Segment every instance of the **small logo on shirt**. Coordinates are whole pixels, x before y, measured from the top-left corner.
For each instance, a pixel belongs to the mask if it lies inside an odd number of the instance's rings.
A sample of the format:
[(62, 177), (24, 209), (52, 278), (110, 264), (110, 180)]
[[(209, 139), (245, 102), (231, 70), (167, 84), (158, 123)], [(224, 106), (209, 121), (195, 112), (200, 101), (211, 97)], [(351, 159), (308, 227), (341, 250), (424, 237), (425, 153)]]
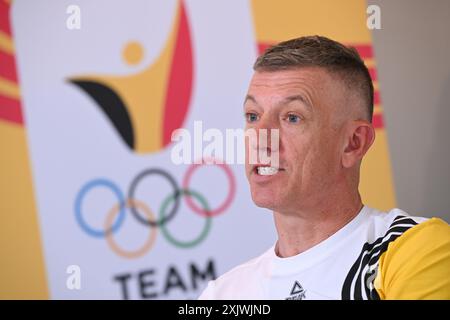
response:
[(291, 290), (290, 296), (285, 299), (288, 300), (303, 300), (305, 297), (306, 290), (304, 290), (304, 289), (298, 281), (295, 281), (295, 282)]

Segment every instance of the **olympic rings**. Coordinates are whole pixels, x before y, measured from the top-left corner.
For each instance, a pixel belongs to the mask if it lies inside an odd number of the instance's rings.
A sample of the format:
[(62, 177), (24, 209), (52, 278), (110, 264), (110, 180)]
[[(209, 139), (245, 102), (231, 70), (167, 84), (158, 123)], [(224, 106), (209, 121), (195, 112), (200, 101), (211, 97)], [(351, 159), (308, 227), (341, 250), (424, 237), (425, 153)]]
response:
[[(193, 240), (183, 242), (183, 241), (178, 240), (170, 234), (166, 226), (161, 224), (161, 230), (167, 240), (176, 246), (182, 248), (189, 248), (194, 246), (200, 243), (207, 235), (211, 227), (211, 217), (207, 216), (204, 228), (198, 237)], [(175, 200), (182, 195), (194, 196), (201, 203), (204, 208), (204, 210), (209, 211), (209, 208), (205, 198), (198, 193), (192, 190), (182, 190), (173, 195), (169, 195), (163, 202), (159, 212), (160, 218), (164, 217), (165, 210), (170, 202)]]
[(195, 205), (190, 196), (186, 196), (186, 202), (189, 207), (195, 212), (203, 216), (215, 216), (221, 214), (231, 203), (234, 197), (236, 189), (236, 184), (231, 169), (226, 165), (222, 163), (218, 163), (212, 159), (203, 159), (201, 164), (194, 164), (189, 167), (183, 181), (182, 185), (184, 190), (189, 190), (189, 186), (190, 180), (194, 171), (201, 165), (205, 163), (210, 164), (214, 164), (218, 166), (224, 170), (227, 176), (230, 186), (228, 195), (224, 202), (216, 209), (210, 211), (206, 211), (199, 208)]
[[(74, 207), (76, 220), (81, 229), (89, 235), (95, 237), (105, 237), (110, 249), (120, 256), (131, 259), (140, 257), (153, 247), (157, 234), (157, 230), (152, 230), (143, 246), (135, 250), (124, 250), (117, 245), (112, 234), (117, 231), (124, 221), (127, 209), (129, 209), (138, 222), (153, 229), (160, 227), (163, 235), (172, 245), (181, 248), (190, 248), (200, 244), (207, 236), (212, 226), (212, 217), (224, 212), (230, 205), (235, 195), (236, 185), (231, 169), (226, 165), (213, 162), (209, 159), (203, 159), (201, 164), (194, 164), (189, 167), (183, 179), (182, 189), (180, 189), (176, 181), (167, 171), (157, 168), (149, 168), (139, 173), (131, 182), (127, 199), (116, 184), (106, 179), (95, 179), (82, 186), (75, 199)], [(224, 202), (218, 207), (214, 209), (210, 208), (204, 196), (188, 187), (195, 169), (206, 163), (217, 165), (225, 171), (229, 185), (229, 191)], [(96, 187), (105, 187), (111, 190), (117, 197), (117, 201), (107, 214), (103, 230), (96, 229), (88, 225), (83, 216), (82, 205), (87, 193)], [(180, 206), (180, 197), (185, 197), (186, 203), (189, 208), (206, 219), (204, 226), (200, 234), (191, 240), (182, 241), (173, 236), (168, 230), (166, 224), (174, 218)], [(168, 180), (174, 191), (163, 200), (159, 210), (157, 219), (147, 205), (141, 201), (134, 198), (139, 182), (148, 175), (159, 175)], [(194, 203), (192, 197), (197, 199), (202, 208)], [(145, 217), (141, 215), (140, 210), (144, 213)]]
[[(112, 250), (120, 256), (131, 259), (133, 258), (137, 258), (145, 254), (153, 245), (156, 239), (157, 229), (153, 228), (148, 239), (142, 247), (134, 251), (127, 251), (119, 247), (115, 242), (113, 238), (111, 233), (107, 234), (106, 238), (107, 242)], [(137, 206), (145, 212), (149, 219), (154, 218), (153, 214), (149, 208), (144, 203), (137, 200), (127, 199), (126, 207), (130, 208), (133, 206)], [(116, 204), (110, 211), (107, 216), (105, 223), (105, 229), (109, 229), (112, 223), (115, 216), (119, 210), (120, 206)]]
[[(166, 178), (174, 189), (174, 193), (177, 193), (179, 189), (175, 179), (166, 172), (160, 169), (149, 169), (142, 172), (132, 181), (129, 192), (129, 198), (134, 200), (135, 191), (138, 183), (146, 176), (154, 174), (159, 174)], [(153, 221), (147, 220), (141, 217), (133, 205), (130, 208), (133, 214), (141, 223), (155, 227), (156, 226), (160, 226), (168, 221), (173, 218), (178, 209), (179, 205), (179, 197), (177, 197), (174, 205), (172, 209), (168, 215), (163, 217), (158, 221)]]
[[(94, 237), (104, 237), (109, 233), (117, 231), (120, 226), (125, 218), (124, 197), (121, 191), (115, 184), (108, 180), (104, 179), (97, 179), (93, 180), (82, 187), (76, 198), (75, 203), (75, 209), (76, 219), (78, 223), (83, 230), (90, 235)], [(115, 223), (109, 228), (105, 229), (105, 231), (95, 229), (89, 226), (85, 221), (82, 215), (82, 202), (84, 197), (88, 191), (97, 186), (103, 186), (111, 189), (117, 196), (119, 201), (118, 202), (120, 206), (119, 214)]]

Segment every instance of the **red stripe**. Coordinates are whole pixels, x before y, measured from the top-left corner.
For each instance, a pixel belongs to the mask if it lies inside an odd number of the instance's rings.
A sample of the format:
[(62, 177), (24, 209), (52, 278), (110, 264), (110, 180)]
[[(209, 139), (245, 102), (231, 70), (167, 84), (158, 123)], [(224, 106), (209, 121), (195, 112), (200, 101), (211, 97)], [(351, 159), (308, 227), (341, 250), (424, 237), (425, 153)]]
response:
[(350, 45), (352, 46), (357, 50), (360, 55), (362, 59), (368, 59), (373, 57), (373, 50), (371, 45)]
[(13, 82), (17, 83), (17, 75), (16, 70), (15, 59), (13, 55), (0, 51), (0, 76), (9, 80)]
[(372, 123), (375, 129), (379, 129), (384, 128), (384, 123), (383, 116), (380, 112), (379, 114), (374, 114), (373, 116)]
[(171, 142), (171, 136), (174, 129), (181, 128), (188, 110), (192, 91), (193, 71), (193, 59), (189, 24), (183, 1), (182, 0), (180, 10), (179, 25), (177, 35), (174, 54), (173, 55), (169, 79), (166, 95), (166, 100), (163, 124), (163, 147)]
[(0, 0), (0, 30), (4, 31), (6, 34), (11, 35), (11, 29), (10, 24), (9, 13), (10, 5), (5, 2), (6, 1)]
[[(22, 125), (23, 123), (23, 115), (20, 100), (10, 98), (0, 94), (0, 120), (4, 120)], [(16, 83), (17, 83), (17, 75), (14, 55), (9, 54), (0, 50), (0, 75), (5, 78)], [(11, 37), (10, 12), (10, 5), (4, 1), (0, 0), (0, 30)]]
[(263, 53), (266, 49), (275, 44), (271, 43), (258, 43), (257, 45), (258, 53), (259, 55)]
[(11, 98), (0, 95), (0, 119), (12, 122), (19, 124), (23, 124), (23, 118), (20, 101), (15, 99), (11, 99)]
[(377, 81), (377, 72), (375, 68), (373, 67), (369, 68), (368, 69), (368, 70), (373, 82)]
[(374, 105), (379, 105), (381, 102), (380, 92), (377, 90), (375, 90), (374, 93)]

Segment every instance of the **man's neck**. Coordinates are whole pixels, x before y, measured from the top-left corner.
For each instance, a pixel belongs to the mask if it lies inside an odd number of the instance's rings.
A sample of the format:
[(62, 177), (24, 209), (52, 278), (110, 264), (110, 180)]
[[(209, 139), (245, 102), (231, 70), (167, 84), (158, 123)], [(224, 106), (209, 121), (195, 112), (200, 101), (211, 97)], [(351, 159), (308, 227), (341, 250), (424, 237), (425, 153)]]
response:
[(335, 233), (342, 228), (354, 218), (360, 211), (363, 206), (358, 193), (358, 197), (348, 202), (337, 204), (336, 202), (324, 205), (314, 210), (300, 210), (294, 214), (285, 214), (278, 212), (274, 212), (275, 223), (278, 235), (278, 240), (275, 248), (276, 254), (280, 257), (290, 257), (301, 253), (320, 243)]

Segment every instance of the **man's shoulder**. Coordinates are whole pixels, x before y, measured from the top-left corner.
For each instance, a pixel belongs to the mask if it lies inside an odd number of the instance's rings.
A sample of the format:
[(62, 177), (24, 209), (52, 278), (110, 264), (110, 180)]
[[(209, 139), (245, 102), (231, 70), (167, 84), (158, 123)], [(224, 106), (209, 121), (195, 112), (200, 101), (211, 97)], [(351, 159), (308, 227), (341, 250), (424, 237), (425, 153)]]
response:
[[(429, 218), (408, 228), (392, 242), (388, 246), (385, 253), (380, 258), (380, 275), (378, 279), (381, 296), (388, 299), (450, 299), (450, 280), (448, 276), (448, 271), (450, 268), (450, 227), (444, 220), (437, 218)], [(403, 227), (399, 225), (395, 227), (399, 229)]]
[[(412, 241), (415, 244), (411, 247), (420, 248), (424, 248), (436, 249), (432, 244), (443, 243), (450, 243), (450, 227), (447, 222), (439, 218), (434, 217), (432, 218), (422, 218), (418, 221), (417, 217), (411, 217), (411, 226), (405, 230), (405, 232), (400, 236), (396, 242), (398, 246), (405, 247), (404, 243), (407, 242), (411, 246)], [(401, 223), (403, 219), (399, 219), (397, 223)], [(413, 251), (417, 254), (417, 249)]]
[[(401, 244), (405, 241), (417, 243), (417, 239), (422, 239), (418, 241), (423, 241), (423, 238), (428, 238), (428, 242), (434, 240), (439, 241), (445, 238), (443, 236), (450, 228), (446, 222), (440, 219), (417, 216), (413, 216), (402, 210), (397, 208), (387, 211), (383, 211), (365, 207), (362, 216), (362, 222), (358, 230), (360, 237), (360, 242), (363, 246), (363, 250), (371, 250), (371, 252), (376, 252), (381, 251), (380, 254), (387, 250), (385, 249), (392, 248), (394, 244)], [(388, 250), (392, 252), (395, 250)]]
[(403, 210), (398, 208), (393, 208), (387, 211), (371, 208), (366, 206), (366, 210), (367, 210), (372, 221), (389, 225), (391, 223), (399, 219), (408, 218), (412, 220), (416, 223), (420, 223), (425, 221), (430, 218), (419, 216), (414, 216)]
[(385, 237), (395, 233), (395, 234), (402, 233), (411, 228), (415, 226), (423, 223), (431, 219), (429, 218), (418, 216), (413, 216), (402, 210), (398, 208), (394, 208), (388, 211), (384, 211), (366, 207), (368, 214), (368, 219), (366, 220), (368, 228), (374, 234), (372, 234), (375, 239), (379, 237)]
[(448, 223), (440, 218), (432, 217), (430, 218), (410, 215), (404, 211), (399, 209), (393, 209), (386, 213), (375, 213), (374, 217), (371, 222), (373, 226), (378, 225), (379, 229), (377, 240), (373, 243), (379, 247), (384, 256), (382, 265), (387, 266), (391, 268), (395, 265), (403, 269), (407, 266), (411, 266), (423, 264), (425, 259), (432, 261), (442, 260), (443, 256), (448, 263), (450, 256), (450, 227)]
[(383, 225), (387, 232), (394, 230), (399, 232), (399, 228), (406, 228), (405, 232), (410, 229), (414, 229), (415, 230), (408, 233), (413, 234), (420, 232), (418, 231), (425, 232), (424, 231), (431, 235), (430, 230), (440, 231), (436, 233), (439, 234), (443, 231), (448, 230), (450, 227), (446, 221), (436, 217), (427, 217), (412, 215), (398, 208), (395, 208), (387, 212), (369, 208), (371, 215), (371, 223), (376, 224)]

